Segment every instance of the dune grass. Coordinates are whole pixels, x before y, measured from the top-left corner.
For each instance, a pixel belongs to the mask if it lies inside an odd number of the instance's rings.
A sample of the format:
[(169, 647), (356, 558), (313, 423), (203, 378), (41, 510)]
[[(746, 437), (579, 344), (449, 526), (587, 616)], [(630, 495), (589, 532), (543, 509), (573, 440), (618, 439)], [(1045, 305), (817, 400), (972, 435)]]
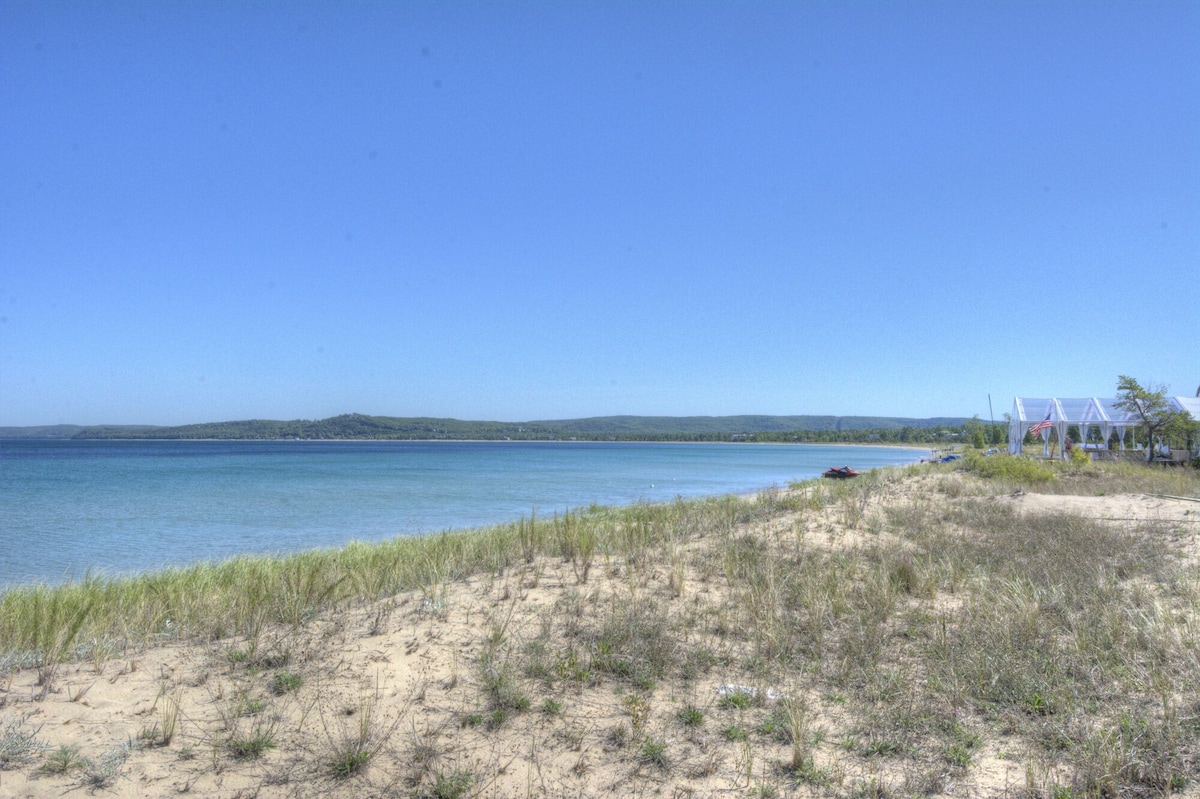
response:
[(0, 666), (40, 666), (66, 658), (103, 658), (120, 651), (171, 638), (219, 639), (242, 634), (254, 642), (265, 625), (301, 625), (329, 608), (374, 600), (404, 591), (421, 590), (433, 604), (446, 584), (472, 574), (501, 571), (542, 556), (569, 560), (583, 583), (598, 553), (608, 560), (658, 548), (678, 530), (733, 524), (755, 511), (732, 496), (658, 505), (636, 505), (623, 508), (594, 507), (475, 530), (394, 539), (377, 543), (353, 542), (340, 549), (315, 550), (286, 555), (251, 555), (132, 576), (110, 578), (93, 574), (82, 580), (59, 585), (36, 584), (13, 587), (0, 594)]

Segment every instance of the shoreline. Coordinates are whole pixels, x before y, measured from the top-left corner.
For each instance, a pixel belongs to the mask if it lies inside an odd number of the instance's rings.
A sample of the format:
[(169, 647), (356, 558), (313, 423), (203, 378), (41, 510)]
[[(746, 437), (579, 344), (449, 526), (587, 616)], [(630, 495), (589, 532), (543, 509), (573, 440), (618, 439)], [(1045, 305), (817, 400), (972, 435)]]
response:
[[(201, 558), (174, 563), (166, 562), (127, 571), (106, 571), (103, 566), (89, 565), (82, 571), (83, 577), (61, 577), (56, 581), (40, 578), (8, 582), (0, 578), (0, 599), (9, 591), (35, 587), (58, 588), (82, 583), (94, 579), (104, 582), (127, 582), (172, 572), (217, 567), (242, 558), (263, 558), (277, 560), (300, 558), (316, 553), (335, 553), (354, 546), (382, 547), (397, 541), (417, 541), (438, 536), (466, 536), (483, 535), (496, 530), (523, 524), (528, 520), (551, 518), (558, 513), (557, 509), (542, 510), (534, 506), (529, 514), (523, 513), (518, 517), (472, 525), (449, 526), (418, 532), (393, 534), (380, 538), (350, 538), (338, 543), (302, 547), (295, 549), (247, 549), (216, 557)], [(563, 513), (579, 513), (596, 508), (603, 513), (621, 513), (639, 506), (667, 506), (681, 499), (686, 502), (718, 501), (725, 498), (752, 499), (768, 491), (787, 490), (791, 485), (808, 483), (823, 484), (822, 475), (817, 474), (807, 478), (789, 481), (783, 485), (775, 483), (745, 489), (706, 494), (674, 494), (673, 498), (599, 504), (588, 502), (563, 507)], [(865, 470), (863, 474), (876, 470), (887, 472), (925, 463), (926, 459), (914, 458), (906, 463), (875, 467)], [(705, 442), (490, 442), (501, 443), (709, 443)], [(927, 449), (909, 448), (928, 453)], [(845, 446), (841, 445), (813, 445), (818, 446)]]

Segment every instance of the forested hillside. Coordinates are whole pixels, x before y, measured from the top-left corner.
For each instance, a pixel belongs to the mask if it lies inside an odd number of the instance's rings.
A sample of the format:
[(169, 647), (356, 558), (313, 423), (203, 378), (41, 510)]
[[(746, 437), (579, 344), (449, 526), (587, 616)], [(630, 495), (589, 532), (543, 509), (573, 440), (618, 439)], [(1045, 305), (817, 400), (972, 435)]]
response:
[(347, 414), (319, 420), (245, 420), (173, 426), (60, 426), (36, 428), (1, 428), (0, 437), (103, 439), (166, 439), (445, 440), (581, 440), (608, 441), (727, 441), (900, 442), (925, 443), (957, 439), (968, 427), (980, 425), (979, 420), (951, 417), (924, 419), (815, 415), (780, 416), (760, 415), (671, 417), (657, 416), (618, 416), (522, 422), (469, 421), (426, 417), (408, 418)]

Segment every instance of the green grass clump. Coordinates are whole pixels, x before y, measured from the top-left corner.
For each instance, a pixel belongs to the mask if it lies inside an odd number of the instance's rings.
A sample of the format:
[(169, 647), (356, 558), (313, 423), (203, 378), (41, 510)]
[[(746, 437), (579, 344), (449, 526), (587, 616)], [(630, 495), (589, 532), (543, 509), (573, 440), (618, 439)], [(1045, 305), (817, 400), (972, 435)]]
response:
[(293, 672), (278, 672), (273, 679), (271, 685), (271, 692), (279, 696), (289, 693), (295, 692), (302, 686), (304, 681), (302, 676)]
[(448, 773), (440, 773), (435, 776), (433, 783), (424, 791), (417, 794), (418, 799), (459, 799), (466, 795), (474, 781), (474, 776), (470, 771), (462, 770), (456, 770)]
[(332, 776), (341, 779), (348, 778), (364, 770), (371, 759), (371, 751), (364, 749), (348, 749), (334, 755), (329, 764), (329, 770)]
[(743, 728), (737, 725), (728, 725), (722, 729), (720, 734), (725, 740), (733, 742), (743, 742), (749, 739), (748, 732)]
[(591, 644), (591, 666), (595, 670), (629, 682), (644, 690), (653, 686), (655, 680), (660, 679), (677, 663), (676, 642), (664, 604), (650, 601), (615, 603), (611, 606)]
[(666, 769), (670, 764), (670, 759), (667, 753), (667, 748), (666, 743), (661, 740), (653, 738), (647, 738), (643, 743), (638, 754), (638, 760), (643, 763), (655, 766), (662, 769)]
[(532, 700), (524, 691), (510, 666), (506, 664), (497, 666), (489, 662), (484, 664), (484, 684), (493, 712), (499, 711), (505, 719), (510, 712), (523, 712), (529, 710), (532, 705)]
[(748, 692), (739, 690), (734, 690), (724, 694), (721, 698), (720, 703), (721, 707), (742, 710), (752, 707), (755, 701), (754, 695)]
[(1034, 484), (1048, 482), (1055, 478), (1054, 471), (1031, 458), (1005, 454), (986, 456), (974, 451), (968, 451), (963, 462), (965, 470), (985, 479), (1022, 484)]
[(680, 710), (677, 715), (679, 723), (686, 727), (698, 727), (703, 725), (704, 719), (704, 714), (702, 710), (690, 704)]
[(252, 760), (261, 758), (267, 751), (276, 747), (273, 725), (255, 725), (249, 732), (232, 734), (227, 741), (228, 748), (235, 758), (245, 760)]

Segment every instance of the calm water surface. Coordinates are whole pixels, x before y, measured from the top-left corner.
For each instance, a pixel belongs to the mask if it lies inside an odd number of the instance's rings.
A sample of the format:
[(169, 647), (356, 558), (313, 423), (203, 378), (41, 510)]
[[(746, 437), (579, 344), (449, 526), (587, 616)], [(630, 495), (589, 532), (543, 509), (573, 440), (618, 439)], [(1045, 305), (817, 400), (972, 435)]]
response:
[(0, 441), (0, 586), (35, 580), (57, 581), (81, 577), (91, 570), (111, 574), (227, 557), (238, 553), (291, 551), (512, 521), (535, 510), (540, 515), (595, 503), (618, 504), (750, 491), (816, 476), (832, 465), (850, 465), (860, 470), (915, 461), (929, 454), (925, 449), (791, 445), (480, 442), (373, 442), (57, 441)]

